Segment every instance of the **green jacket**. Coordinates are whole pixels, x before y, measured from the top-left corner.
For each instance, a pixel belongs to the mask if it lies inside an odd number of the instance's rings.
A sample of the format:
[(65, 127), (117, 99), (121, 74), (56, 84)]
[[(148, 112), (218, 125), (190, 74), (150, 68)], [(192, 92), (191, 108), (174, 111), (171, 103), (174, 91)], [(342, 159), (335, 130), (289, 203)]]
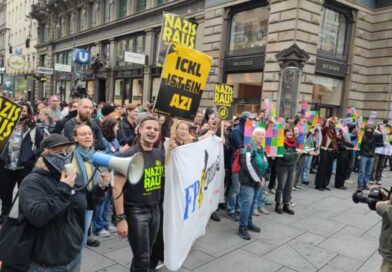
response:
[[(382, 227), (380, 236), (379, 241), (379, 252), (382, 256), (390, 261), (392, 261), (392, 206), (391, 202), (388, 204), (384, 203), (377, 205), (376, 210), (378, 214), (382, 217)], [(392, 201), (392, 194), (389, 200)]]
[(295, 165), (298, 159), (298, 154), (296, 150), (296, 148), (286, 147), (285, 145), (284, 150), (283, 157), (279, 157), (277, 160), (277, 164), (283, 166), (291, 166)]

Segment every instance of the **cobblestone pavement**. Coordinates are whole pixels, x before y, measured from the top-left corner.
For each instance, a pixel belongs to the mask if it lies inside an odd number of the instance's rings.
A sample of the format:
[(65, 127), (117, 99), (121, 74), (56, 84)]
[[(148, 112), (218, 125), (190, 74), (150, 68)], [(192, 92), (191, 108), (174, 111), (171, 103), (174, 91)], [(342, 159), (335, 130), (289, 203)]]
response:
[[(293, 193), (295, 216), (285, 215), (279, 215), (273, 212), (273, 206), (266, 206), (271, 213), (254, 217), (254, 223), (262, 228), (259, 234), (251, 233), (252, 240), (246, 241), (237, 236), (238, 223), (230, 221), (224, 217), (224, 212), (220, 211), (222, 222), (209, 222), (206, 235), (196, 241), (188, 257), (180, 271), (190, 271), (201, 272), (205, 271), (222, 272), (230, 271), (265, 272), (277, 271), (282, 272), (312, 272), (316, 271), (325, 272), (349, 272), (353, 271), (364, 272), (378, 272), (381, 262), (381, 258), (377, 251), (381, 224), (381, 218), (365, 204), (354, 204), (351, 198), (356, 186), (357, 175), (353, 174), (347, 185), (350, 189), (340, 190), (331, 187), (331, 191), (316, 191), (313, 186), (305, 186)], [(132, 255), (128, 242), (113, 236), (106, 239), (101, 239), (101, 246), (96, 248), (88, 248), (83, 251), (82, 272), (99, 271), (122, 272), (129, 271)], [(392, 185), (392, 173), (386, 168), (383, 185), (388, 188)], [(273, 195), (268, 195), (269, 200), (273, 200)], [(158, 271), (167, 271), (164, 267)]]

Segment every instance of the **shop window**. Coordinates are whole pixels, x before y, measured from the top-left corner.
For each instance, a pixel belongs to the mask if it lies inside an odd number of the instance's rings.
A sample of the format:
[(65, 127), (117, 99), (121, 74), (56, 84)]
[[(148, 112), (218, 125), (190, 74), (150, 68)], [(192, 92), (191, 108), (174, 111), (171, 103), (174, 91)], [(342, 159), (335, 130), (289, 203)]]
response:
[(261, 47), (265, 47), (267, 40), (267, 33), (269, 13), (268, 7), (260, 7), (250, 10), (248, 10), (235, 13), (232, 17), (230, 31), (229, 53), (240, 53), (243, 51), (259, 51)]
[(341, 99), (343, 86), (343, 80), (322, 76), (317, 75), (313, 87), (313, 101), (318, 104), (325, 105), (336, 106), (340, 107), (341, 103)]
[(136, 0), (136, 5), (135, 12), (139, 12), (145, 10), (146, 8), (146, 2), (148, 1), (144, 0)]
[(322, 13), (321, 24), (321, 28), (319, 38), (319, 42), (318, 49), (326, 54), (342, 58), (344, 57), (347, 32), (347, 19), (343, 14), (333, 10), (324, 7), (324, 12)]
[(125, 16), (126, 16), (127, 6), (127, 0), (119, 0), (119, 12), (118, 17), (121, 18)]

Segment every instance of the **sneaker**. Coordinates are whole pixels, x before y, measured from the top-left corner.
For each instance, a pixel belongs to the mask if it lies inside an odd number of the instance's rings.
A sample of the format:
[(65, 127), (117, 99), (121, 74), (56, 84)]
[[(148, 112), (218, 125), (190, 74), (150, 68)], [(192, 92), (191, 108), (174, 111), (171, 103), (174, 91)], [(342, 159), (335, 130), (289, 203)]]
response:
[(299, 186), (301, 185), (295, 185), (294, 187), (297, 189), (303, 189)]
[(94, 239), (93, 237), (89, 237), (87, 240), (87, 245), (91, 247), (98, 247), (100, 246), (100, 242), (99, 241)]
[(295, 207), (296, 205), (296, 203), (292, 201), (290, 201), (290, 205), (289, 203), (290, 207)]
[(261, 208), (256, 209), (258, 210), (259, 214), (265, 214), (265, 215), (269, 214), (269, 211), (267, 210), (263, 207)]
[(219, 216), (215, 211), (214, 213), (212, 213), (211, 217), (210, 217), (213, 221), (218, 222), (222, 221), (221, 220)]
[(110, 232), (108, 230), (104, 229), (100, 230), (97, 234), (98, 237), (107, 238), (105, 237), (110, 237)]
[(293, 191), (296, 191), (297, 189), (294, 185), (292, 188)]
[(257, 225), (252, 224), (248, 226), (247, 230), (254, 232), (259, 233), (261, 232), (261, 228), (256, 226)]
[(276, 193), (275, 189), (270, 189), (269, 188), (268, 193), (272, 194), (275, 194)]
[(108, 229), (107, 230), (111, 233), (116, 233), (117, 231), (116, 227), (112, 225), (109, 225)]
[(239, 216), (235, 213), (228, 213), (227, 212), (226, 217), (233, 221), (239, 221)]
[(252, 239), (251, 238), (246, 228), (242, 228), (240, 227), (238, 231), (238, 235), (243, 239), (248, 240)]
[(260, 214), (258, 210), (259, 209), (255, 209), (253, 213), (254, 216), (260, 216)]

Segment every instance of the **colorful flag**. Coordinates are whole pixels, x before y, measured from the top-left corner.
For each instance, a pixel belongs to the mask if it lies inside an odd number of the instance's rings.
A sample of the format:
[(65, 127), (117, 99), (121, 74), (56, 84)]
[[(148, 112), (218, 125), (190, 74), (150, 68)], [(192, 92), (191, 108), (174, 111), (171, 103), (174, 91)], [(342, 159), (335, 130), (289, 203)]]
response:
[(251, 143), (252, 134), (253, 130), (252, 121), (248, 120), (246, 120), (244, 128), (244, 145), (247, 145)]
[(311, 131), (310, 133), (309, 131), (306, 135), (305, 139), (304, 148), (305, 151), (309, 151), (314, 149), (314, 143), (312, 135)]
[(283, 125), (279, 123), (275, 123), (277, 124), (269, 124), (266, 131), (265, 146), (265, 151), (268, 157), (281, 157), (283, 156), (284, 148), (284, 132)]
[(271, 116), (276, 117), (276, 110), (274, 105), (271, 100), (271, 98), (265, 98), (264, 100), (264, 104), (266, 112), (267, 115)]
[(298, 131), (297, 140), (297, 148), (301, 150), (304, 150), (305, 146), (304, 147), (305, 141), (306, 125), (306, 121), (305, 123), (299, 122), (296, 127), (297, 127)]
[(301, 108), (300, 110), (301, 116), (305, 116), (305, 114), (308, 109), (308, 105), (307, 101), (302, 101), (301, 104)]
[(355, 144), (354, 145), (355, 148), (360, 149), (364, 133), (365, 133), (365, 129), (366, 119), (362, 117), (361, 117), (357, 119), (357, 134), (358, 136)]
[(305, 115), (305, 119), (306, 118), (308, 122), (310, 122), (312, 126), (316, 126), (318, 122), (318, 112), (316, 111), (306, 111)]

